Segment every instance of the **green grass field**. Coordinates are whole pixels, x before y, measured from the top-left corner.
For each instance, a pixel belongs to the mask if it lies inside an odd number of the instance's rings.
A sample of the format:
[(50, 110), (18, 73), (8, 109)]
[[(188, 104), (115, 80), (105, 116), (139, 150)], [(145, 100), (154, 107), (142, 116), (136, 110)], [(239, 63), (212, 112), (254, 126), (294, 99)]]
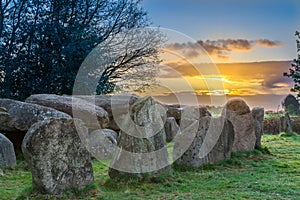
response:
[[(200, 168), (194, 169), (180, 168), (175, 166), (173, 175), (151, 180), (151, 181), (139, 183), (134, 180), (128, 182), (118, 183), (111, 180), (106, 173), (108, 169), (106, 165), (99, 163), (94, 163), (95, 183), (87, 187), (87, 189), (80, 191), (68, 191), (59, 199), (96, 199), (100, 200), (109, 199), (212, 199), (300, 199), (300, 136), (287, 137), (283, 135), (264, 135), (262, 139), (263, 146), (269, 150), (270, 154), (258, 150), (235, 154), (229, 159), (213, 165), (206, 165)], [(0, 169), (0, 199), (56, 199), (58, 198), (39, 195), (32, 192), (31, 183), (31, 173), (23, 167), (20, 160), (18, 166), (8, 169)]]

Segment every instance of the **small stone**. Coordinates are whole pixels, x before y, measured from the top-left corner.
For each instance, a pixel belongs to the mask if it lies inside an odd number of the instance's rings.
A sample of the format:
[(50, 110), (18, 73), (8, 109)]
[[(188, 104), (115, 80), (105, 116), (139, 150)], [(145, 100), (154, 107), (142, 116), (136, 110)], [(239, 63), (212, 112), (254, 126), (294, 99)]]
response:
[(7, 109), (3, 107), (0, 107), (0, 112), (7, 112)]
[(167, 113), (167, 117), (174, 117), (178, 125), (179, 123), (180, 125), (181, 115), (181, 110), (182, 110), (181, 106), (176, 104), (177, 105), (167, 104), (165, 105), (164, 105), (167, 110), (166, 115)]
[(176, 135), (180, 133), (180, 128), (176, 122), (176, 121), (174, 117), (168, 117), (165, 123), (164, 127), (166, 135), (166, 140), (167, 142), (171, 142), (175, 137)]
[(261, 138), (263, 134), (264, 120), (264, 108), (260, 107), (256, 107), (252, 109), (252, 114), (254, 121), (254, 128), (256, 137), (255, 148), (260, 148), (261, 146)]
[(8, 166), (16, 165), (16, 157), (13, 144), (11, 141), (2, 134), (0, 132), (0, 167), (10, 167)]
[(285, 113), (285, 116), (280, 117), (281, 123), (281, 128), (280, 126), (281, 132), (284, 132), (288, 135), (293, 135), (293, 133), (291, 121), (289, 114), (290, 113)]
[(117, 134), (115, 131), (108, 129), (99, 129), (89, 133), (89, 137), (88, 139), (89, 141), (87, 147), (92, 156), (99, 160), (104, 159), (112, 158), (112, 156), (114, 152), (117, 145)]

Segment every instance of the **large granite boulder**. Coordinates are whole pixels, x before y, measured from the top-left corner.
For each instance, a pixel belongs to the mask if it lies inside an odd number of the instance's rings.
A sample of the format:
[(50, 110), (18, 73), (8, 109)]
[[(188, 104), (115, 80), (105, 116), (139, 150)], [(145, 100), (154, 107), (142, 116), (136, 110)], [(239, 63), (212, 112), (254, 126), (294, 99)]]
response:
[(116, 120), (114, 116), (118, 115), (118, 116), (126, 114), (129, 112), (129, 107), (137, 101), (140, 97), (136, 95), (130, 94), (120, 94), (116, 95), (105, 95), (85, 96), (75, 96), (77, 97), (84, 100), (103, 108), (104, 109), (108, 112), (109, 120), (108, 128), (119, 132), (120, 128), (117, 123), (122, 123), (114, 121)]
[(0, 107), (2, 107), (0, 114), (0, 120), (1, 124), (0, 129), (5, 135), (14, 145), (15, 151), (17, 154), (21, 153), (21, 144), (24, 137), (27, 131), (34, 123), (50, 118), (72, 118), (68, 114), (61, 112), (51, 108), (29, 103), (26, 103), (14, 100), (8, 99), (0, 99)]
[(175, 137), (176, 135), (180, 133), (180, 128), (177, 123), (174, 117), (168, 117), (165, 122), (164, 127), (166, 135), (166, 140), (167, 142), (171, 142)]
[(209, 112), (204, 109), (199, 110), (199, 108), (195, 107), (190, 107), (183, 111), (181, 122), (181, 133), (175, 137), (175, 142), (173, 152), (173, 158), (177, 165), (193, 167), (198, 167), (204, 164), (213, 163), (224, 159), (230, 157), (232, 151), (232, 147), (234, 138), (234, 132), (232, 124), (229, 121), (222, 117), (218, 118), (212, 118)]
[(8, 166), (16, 165), (16, 157), (13, 144), (9, 139), (2, 134), (0, 132), (0, 167), (10, 167)]
[(89, 129), (94, 130), (101, 128), (106, 128), (109, 122), (108, 113), (102, 108), (86, 101), (82, 99), (69, 96), (62, 96), (51, 94), (35, 94), (37, 95), (32, 95), (26, 99), (26, 102), (32, 103), (49, 107), (71, 115), (74, 118), (78, 118), (82, 120)]
[(148, 178), (160, 176), (162, 174), (169, 173), (171, 172), (171, 168), (169, 164), (168, 154), (165, 141), (164, 125), (161, 116), (161, 112), (165, 110), (150, 97), (145, 97), (136, 101), (130, 108), (129, 114), (124, 119), (118, 139), (118, 146), (111, 162), (109, 170), (109, 176), (114, 179), (119, 180), (135, 177), (139, 179), (147, 177)]
[(32, 181), (33, 189), (40, 193), (47, 194), (60, 194), (68, 189), (82, 189), (88, 184), (93, 183), (93, 172), (90, 155), (79, 136), (79, 132), (82, 134), (88, 134), (88, 129), (84, 126), (82, 122), (76, 119), (76, 126), (73, 119), (55, 119), (51, 118), (34, 124), (28, 131), (23, 141), (22, 148), (23, 153), (26, 160), (29, 165), (32, 175)]
[(232, 124), (234, 128), (234, 141), (232, 149), (233, 152), (238, 152), (250, 150), (253, 150), (255, 146), (256, 140), (255, 132), (254, 127), (253, 117), (249, 107), (246, 103), (246, 102), (241, 99), (233, 99), (228, 101), (223, 110), (222, 115), (224, 117), (229, 120)]
[(255, 148), (260, 148), (261, 146), (261, 138), (263, 133), (264, 113), (264, 108), (262, 107), (256, 107), (252, 109), (252, 114), (254, 121), (254, 127), (256, 139), (255, 146)]
[(20, 131), (26, 131), (35, 123), (42, 120), (50, 118), (71, 118), (68, 114), (61, 112), (51, 108), (34, 104), (21, 102), (19, 101), (8, 99), (0, 99), (0, 107), (4, 107), (7, 111), (7, 113), (3, 112), (0, 112), (0, 115), (5, 116), (6, 116), (4, 122), (2, 120), (2, 126), (0, 127), (0, 131), (7, 131), (11, 132)]

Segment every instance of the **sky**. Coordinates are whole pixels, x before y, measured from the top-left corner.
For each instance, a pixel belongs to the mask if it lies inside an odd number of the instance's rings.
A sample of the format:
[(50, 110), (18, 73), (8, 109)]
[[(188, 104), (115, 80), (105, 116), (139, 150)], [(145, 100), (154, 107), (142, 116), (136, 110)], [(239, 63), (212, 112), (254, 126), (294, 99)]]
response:
[(295, 39), (294, 34), (300, 25), (299, 21), (300, 17), (300, 0), (211, 0), (207, 1), (201, 0), (144, 0), (143, 5), (148, 14), (153, 26), (159, 26), (165, 28), (169, 28), (183, 33), (191, 37), (196, 40), (202, 40), (239, 39), (252, 40), (267, 39), (271, 41), (277, 41), (282, 42), (282, 46), (279, 48), (266, 49), (259, 45), (254, 51), (244, 53), (244, 52), (233, 55), (232, 62), (238, 61), (282, 60), (291, 59), (295, 57)]
[[(211, 0), (207, 1), (201, 0), (144, 0), (142, 5), (147, 12), (152, 25), (176, 31), (191, 38), (189, 42), (179, 39), (167, 45), (167, 49), (181, 53), (186, 59), (180, 60), (176, 59), (163, 63), (181, 74), (177, 77), (162, 66), (163, 75), (159, 78), (163, 82), (168, 82), (178, 86), (176, 92), (183, 93), (188, 89), (183, 87), (183, 83), (186, 79), (200, 98), (207, 99), (207, 96), (215, 95), (221, 89), (211, 87), (221, 81), (223, 86), (222, 90), (227, 98), (238, 97), (244, 98), (250, 106), (263, 106), (269, 109), (276, 110), (282, 98), (289, 93), (293, 84), (291, 80), (281, 75), (288, 70), (291, 60), (297, 57), (295, 31), (300, 29), (300, 0)], [(199, 69), (204, 69), (200, 63), (199, 45), (205, 50), (219, 72), (217, 79), (216, 73), (206, 74), (199, 74)], [(165, 91), (159, 95), (163, 99), (172, 96), (170, 92)], [(210, 104), (206, 100), (202, 104)]]

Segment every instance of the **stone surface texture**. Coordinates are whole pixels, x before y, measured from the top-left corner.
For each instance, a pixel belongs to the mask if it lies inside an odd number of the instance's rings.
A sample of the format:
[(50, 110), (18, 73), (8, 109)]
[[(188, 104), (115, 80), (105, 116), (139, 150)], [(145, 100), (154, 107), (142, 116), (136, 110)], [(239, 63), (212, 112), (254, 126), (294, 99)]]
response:
[(0, 132), (0, 167), (10, 167), (8, 166), (16, 165), (16, 157), (13, 144), (9, 139), (2, 134)]
[(26, 160), (29, 165), (32, 175), (32, 181), (33, 189), (42, 194), (60, 194), (69, 189), (83, 189), (89, 184), (93, 183), (93, 172), (90, 155), (76, 131), (81, 132), (81, 134), (88, 134), (88, 130), (81, 121), (77, 120), (75, 125), (75, 121), (72, 119), (48, 119), (43, 121), (42, 121), (35, 124), (29, 129), (23, 141), (22, 148), (23, 153)]
[(109, 176), (114, 179), (119, 180), (133, 177), (138, 179), (156, 177), (166, 173), (171, 173), (171, 168), (169, 164), (168, 154), (165, 141), (164, 125), (160, 113), (163, 109), (150, 97), (143, 97), (135, 102), (130, 108), (129, 115), (125, 118), (123, 122), (127, 127), (121, 129), (118, 141), (118, 147), (113, 157), (109, 170)]
[(261, 146), (261, 138), (263, 134), (264, 120), (264, 108), (262, 107), (256, 107), (252, 109), (252, 114), (254, 121), (254, 127), (256, 139), (255, 146), (256, 148), (260, 148)]
[[(34, 104), (21, 102), (19, 101), (8, 99), (0, 99), (0, 107), (4, 107), (7, 111), (8, 112), (3, 114), (6, 115), (10, 115), (6, 117), (5, 123), (3, 122), (2, 121), (2, 126), (0, 126), (0, 131), (8, 131), (12, 132), (21, 131), (27, 131), (34, 123), (50, 118), (71, 118), (68, 114), (61, 112), (51, 108)], [(1, 117), (1, 112), (0, 115)]]
[(108, 113), (101, 107), (97, 106), (93, 103), (88, 102), (82, 99), (70, 96), (63, 96), (51, 94), (36, 94), (32, 95), (26, 99), (26, 102), (37, 104), (52, 108), (68, 114), (73, 117), (81, 119), (89, 129), (94, 130), (101, 128), (105, 128), (109, 125), (109, 120)]
[(223, 116), (231, 122), (234, 128), (234, 134), (235, 132), (234, 139), (233, 147), (232, 151), (235, 152), (239, 152), (244, 151), (253, 150), (255, 146), (256, 140), (255, 132), (254, 127), (254, 122), (252, 114), (249, 107), (244, 100), (240, 99), (230, 99), (226, 104), (222, 113), (222, 117)]

